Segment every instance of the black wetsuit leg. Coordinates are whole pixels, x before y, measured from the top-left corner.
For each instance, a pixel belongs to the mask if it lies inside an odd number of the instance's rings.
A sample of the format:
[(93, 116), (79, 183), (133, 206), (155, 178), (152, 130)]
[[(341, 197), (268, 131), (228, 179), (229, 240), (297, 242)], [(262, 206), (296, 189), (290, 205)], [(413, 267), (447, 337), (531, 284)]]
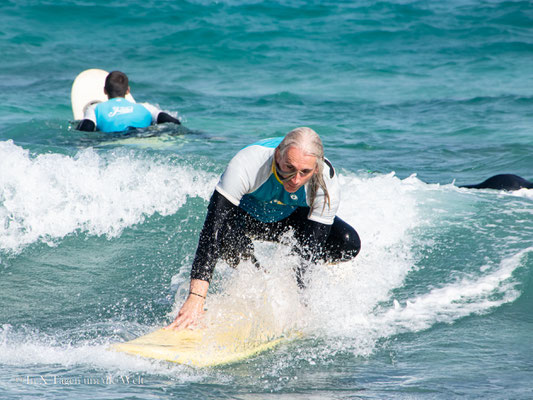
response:
[(309, 251), (313, 253), (315, 261), (319, 259), (330, 262), (346, 261), (356, 257), (360, 251), (361, 243), (359, 236), (355, 229), (340, 218), (336, 216), (331, 226), (311, 221), (307, 218), (310, 209), (306, 207), (301, 207), (296, 210), (288, 217), (280, 221), (269, 223), (264, 223), (256, 220), (243, 211), (241, 216), (242, 220), (239, 222), (243, 233), (255, 239), (279, 242), (283, 234), (292, 228), (294, 231), (295, 237), (300, 247), (309, 247)]
[(321, 260), (331, 262), (346, 261), (356, 257), (360, 250), (361, 244), (359, 236), (355, 229), (340, 218), (336, 216), (332, 225), (326, 225), (311, 221), (307, 217), (309, 213), (309, 208), (303, 207), (298, 209), (287, 218), (286, 225), (295, 229), (295, 236), (300, 246), (310, 246), (310, 251), (312, 251), (314, 260)]
[(331, 262), (346, 261), (354, 258), (359, 254), (361, 247), (361, 243), (359, 235), (353, 227), (338, 217), (335, 217), (335, 219), (325, 245), (324, 252), (324, 257), (325, 261)]
[(257, 239), (279, 242), (282, 235), (292, 228), (297, 244), (292, 250), (300, 256), (302, 261), (295, 271), (297, 280), (300, 287), (305, 287), (304, 278), (305, 272), (310, 263), (314, 263), (320, 260), (330, 262), (346, 261), (355, 258), (361, 249), (361, 241), (355, 229), (340, 218), (336, 216), (332, 225), (325, 225), (308, 219), (309, 207), (301, 207), (296, 210), (288, 217), (280, 221), (271, 223), (262, 223), (250, 217), (245, 218), (247, 223), (246, 231), (252, 238)]
[(181, 123), (179, 120), (164, 112), (160, 112), (158, 115), (156, 123), (158, 124), (170, 122), (173, 123), (180, 125)]
[(336, 216), (333, 225), (325, 225), (308, 219), (309, 207), (298, 208), (288, 217), (280, 221), (269, 223), (258, 221), (239, 207), (234, 205), (219, 193), (215, 191), (211, 198), (191, 272), (191, 278), (209, 281), (212, 275), (217, 259), (221, 258), (233, 266), (237, 265), (241, 259), (250, 259), (259, 267), (253, 253), (253, 244), (251, 239), (256, 239), (279, 242), (283, 234), (292, 228), (298, 245), (292, 250), (301, 257), (302, 262), (296, 270), (296, 276), (299, 286), (304, 287), (303, 275), (309, 264), (321, 260), (334, 262), (339, 261), (344, 261), (354, 258), (359, 252), (361, 245), (359, 237), (355, 229)]

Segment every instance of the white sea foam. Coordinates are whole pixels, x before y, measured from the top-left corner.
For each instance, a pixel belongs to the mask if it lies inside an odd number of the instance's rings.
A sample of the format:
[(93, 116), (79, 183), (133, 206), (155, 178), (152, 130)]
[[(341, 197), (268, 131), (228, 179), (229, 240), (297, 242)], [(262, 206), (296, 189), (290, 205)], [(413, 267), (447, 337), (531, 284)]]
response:
[(517, 190), (513, 192), (510, 192), (512, 195), (520, 197), (528, 198), (533, 200), (533, 189), (528, 189), (522, 188), (524, 189)]
[[(35, 376), (38, 380), (41, 376), (46, 380), (53, 381), (54, 377), (65, 377), (65, 369), (70, 371), (68, 376), (80, 376), (75, 373), (77, 367), (82, 371), (87, 371), (87, 367), (93, 368), (97, 367), (105, 372), (99, 373), (83, 374), (82, 377), (100, 379), (105, 383), (106, 378), (116, 382), (116, 377), (130, 375), (136, 373), (149, 373), (174, 376), (179, 375), (181, 381), (198, 380), (206, 374), (199, 370), (193, 370), (185, 366), (130, 356), (109, 350), (109, 345), (119, 340), (109, 340), (109, 343), (101, 343), (95, 344), (93, 340), (74, 344), (62, 343), (56, 338), (45, 335), (38, 331), (18, 331), (8, 324), (0, 326), (0, 364), (16, 366), (26, 366), (31, 367), (23, 374), (23, 378)], [(58, 373), (46, 373), (40, 372), (34, 375), (31, 371), (35, 365), (61, 366)], [(54, 369), (49, 368), (45, 369), (41, 368), (39, 371)]]
[[(297, 257), (290, 255), (289, 247), (259, 242), (255, 242), (257, 256), (267, 271), (257, 270), (250, 262), (243, 262), (235, 271), (223, 263), (218, 264), (207, 304), (206, 324), (215, 324), (221, 321), (230, 324), (249, 319), (255, 320), (253, 332), (257, 337), (299, 331), (305, 336), (324, 340), (325, 348), (298, 349), (297, 356), (312, 362), (318, 357), (329, 357), (337, 351), (347, 351), (363, 356), (371, 354), (379, 340), (407, 332), (419, 332), (440, 323), (451, 323), (468, 315), (485, 313), (503, 304), (514, 301), (520, 294), (513, 272), (521, 267), (526, 254), (533, 252), (533, 247), (502, 256), (499, 260), (444, 281), (435, 282), (398, 301), (393, 293), (404, 286), (406, 278), (415, 268), (418, 256), (414, 250), (421, 240), (417, 235), (420, 229), (440, 227), (452, 211), (469, 217), (477, 198), (452, 186), (426, 185), (414, 176), (402, 180), (392, 174), (369, 176), (342, 174), (343, 200), (338, 215), (356, 228), (362, 239), (362, 252), (355, 260), (334, 265), (318, 265), (309, 272), (309, 286), (303, 293), (299, 290), (294, 279), (293, 269), (298, 263)], [(4, 328), (4, 339), (0, 333), (0, 363), (23, 365), (35, 363), (68, 365), (94, 365), (112, 371), (147, 371), (166, 375), (170, 368), (163, 363), (147, 361), (105, 351), (105, 345), (86, 342), (66, 347), (51, 340), (34, 339), (37, 335), (9, 335), (9, 328)], [(182, 204), (172, 196), (187, 196), (180, 188), (182, 181), (173, 181), (175, 175), (187, 175), (183, 167), (164, 167), (126, 155), (104, 160), (92, 151), (84, 151), (75, 158), (59, 157), (59, 163), (70, 163), (73, 169), (90, 169), (89, 178), (103, 176), (113, 182), (118, 181), (130, 186), (127, 195), (140, 193), (148, 198), (152, 212), (170, 212)], [(172, 190), (157, 193), (162, 202), (175, 201), (174, 205), (166, 208), (137, 187), (150, 181), (144, 179), (132, 185), (129, 179), (109, 178), (111, 165), (134, 170), (133, 175), (140, 175), (139, 170), (147, 167), (169, 179)], [(172, 283), (178, 287), (175, 307), (170, 317), (175, 316), (188, 291), (188, 271), (183, 267)], [(41, 162), (18, 150), (28, 166), (26, 171), (46, 171)], [(216, 177), (208, 176), (197, 194), (207, 199)], [(137, 205), (137, 218), (142, 218), (145, 209)], [(114, 224), (103, 224), (102, 233), (109, 234), (110, 227)], [(178, 367), (172, 365), (170, 374), (176, 373)], [(75, 197), (79, 196), (80, 186), (76, 186)], [(161, 190), (166, 186), (159, 182), (157, 187)], [(192, 374), (192, 379), (198, 379), (199, 375)]]
[[(208, 298), (209, 320), (226, 320), (234, 314), (256, 319), (264, 329), (278, 334), (293, 330), (304, 331), (312, 336), (345, 335), (352, 337), (356, 329), (362, 324), (368, 323), (377, 304), (388, 299), (392, 289), (399, 287), (413, 266), (413, 257), (410, 247), (412, 239), (410, 231), (423, 223), (418, 214), (415, 192), (425, 185), (414, 176), (402, 181), (393, 174), (375, 177), (360, 177), (342, 174), (343, 200), (339, 216), (355, 227), (362, 239), (362, 252), (355, 260), (335, 265), (319, 265), (309, 272), (309, 287), (302, 293), (297, 289), (293, 270), (298, 264), (298, 258), (290, 255), (289, 247), (256, 242), (256, 253), (260, 262), (268, 272), (258, 271), (249, 263), (243, 262), (236, 271), (221, 263), (217, 267), (217, 272), (221, 278), (214, 280), (215, 292)], [(187, 293), (188, 281), (187, 274), (176, 275), (173, 283), (179, 286), (176, 305), (172, 315), (176, 314)], [(371, 336), (372, 344), (366, 346), (364, 352), (370, 351), (375, 339)]]
[[(215, 292), (209, 296), (207, 304), (212, 320), (224, 319), (235, 313), (257, 319), (268, 330), (275, 332), (297, 330), (311, 336), (327, 339), (329, 350), (333, 342), (359, 355), (370, 355), (379, 340), (406, 332), (418, 332), (441, 322), (450, 323), (469, 315), (486, 312), (505, 303), (514, 301), (520, 294), (516, 287), (518, 282), (512, 278), (513, 271), (520, 267), (523, 255), (533, 249), (527, 249), (501, 259), (498, 267), (488, 265), (478, 268), (478, 273), (465, 274), (453, 281), (435, 282), (420, 294), (413, 295), (401, 304), (394, 299), (394, 291), (403, 287), (406, 278), (415, 268), (418, 256), (413, 249), (417, 245), (425, 245), (417, 235), (421, 228), (436, 229), (449, 222), (449, 214), (469, 216), (476, 198), (463, 193), (452, 186), (427, 185), (414, 176), (401, 180), (392, 173), (387, 175), (362, 177), (347, 174), (341, 176), (343, 199), (338, 215), (356, 228), (362, 239), (362, 251), (355, 260), (334, 265), (319, 265), (309, 271), (310, 281), (308, 288), (301, 294), (297, 289), (292, 271), (299, 261), (289, 255), (288, 247), (265, 244), (256, 245), (256, 253), (268, 272), (258, 271), (249, 263), (242, 263), (236, 271), (220, 263), (217, 267), (220, 278), (214, 280)], [(175, 277), (175, 283), (181, 286), (173, 316), (177, 312), (187, 292), (188, 281), (185, 273)]]
[(172, 214), (184, 204), (188, 196), (201, 196), (207, 198), (215, 184), (216, 176), (195, 171), (191, 168), (151, 159), (143, 159), (130, 152), (109, 153), (103, 156), (91, 149), (82, 150), (73, 157), (59, 154), (45, 154), (34, 156), (28, 151), (10, 141), (0, 142), (0, 250), (16, 253), (29, 244), (41, 241), (51, 244), (64, 237), (75, 232), (85, 232), (91, 235), (106, 235), (114, 238), (125, 228), (141, 222), (148, 216), (158, 213), (162, 215)]
[(420, 214), (416, 191), (426, 190), (425, 185), (414, 176), (401, 180), (392, 174), (362, 178), (354, 176), (342, 176), (343, 194), (342, 207), (339, 211), (339, 216), (355, 227), (362, 240), (362, 249), (360, 254), (355, 260), (334, 265), (317, 267), (312, 272), (311, 284), (305, 294), (308, 305), (307, 323), (312, 333), (327, 337), (349, 337), (355, 339), (351, 345), (358, 348), (358, 354), (367, 354), (372, 351), (376, 337), (360, 334), (360, 329), (363, 325), (370, 329), (371, 319), (376, 305), (389, 299), (391, 290), (401, 286), (405, 278), (415, 265), (411, 247), (413, 243), (412, 231), (425, 223)]
[(486, 266), (481, 267), (482, 272), (491, 270), (493, 271), (485, 274), (466, 276), (456, 282), (431, 289), (426, 293), (415, 296), (405, 301), (403, 305), (395, 300), (392, 308), (373, 315), (371, 322), (373, 329), (381, 336), (387, 336), (407, 332), (415, 332), (426, 329), (437, 323), (451, 323), (460, 318), (475, 314), (485, 313), (501, 305), (516, 300), (521, 294), (517, 287), (517, 280), (513, 278), (513, 272), (522, 266), (522, 262), (526, 254), (533, 252), (532, 246), (502, 260), (497, 268)]

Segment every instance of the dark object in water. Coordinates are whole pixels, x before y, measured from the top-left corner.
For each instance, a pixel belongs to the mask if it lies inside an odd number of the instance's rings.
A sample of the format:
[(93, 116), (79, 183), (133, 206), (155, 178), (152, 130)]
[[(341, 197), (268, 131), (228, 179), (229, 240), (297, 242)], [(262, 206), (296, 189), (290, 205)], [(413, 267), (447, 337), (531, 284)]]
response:
[(533, 189), (533, 183), (519, 176), (512, 174), (500, 174), (491, 177), (481, 183), (473, 185), (465, 185), (459, 186), (464, 188), (483, 189), (511, 190), (518, 190), (522, 188)]

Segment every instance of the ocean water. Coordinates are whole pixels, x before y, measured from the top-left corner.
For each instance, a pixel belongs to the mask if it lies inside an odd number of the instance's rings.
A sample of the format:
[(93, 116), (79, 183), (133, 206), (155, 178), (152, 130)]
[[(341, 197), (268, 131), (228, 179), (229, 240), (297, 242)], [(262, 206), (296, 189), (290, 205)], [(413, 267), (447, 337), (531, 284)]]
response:
[[(528, 1), (469, 0), (429, 1), (150, 1), (65, 1), (5, 0), (0, 3), (0, 283), (0, 399), (57, 399), (366, 399), (533, 398), (533, 191), (467, 190), (458, 186), (477, 183), (497, 173), (512, 173), (533, 180), (533, 4)], [(307, 291), (297, 291), (291, 271), (294, 262), (284, 245), (256, 243), (258, 257), (270, 272), (266, 275), (244, 262), (236, 271), (219, 262), (206, 305), (213, 316), (239, 312), (256, 322), (258, 330), (299, 331), (303, 335), (247, 360), (220, 367), (201, 369), (132, 357), (106, 350), (111, 343), (131, 339), (171, 322), (186, 295), (190, 269), (211, 192), (227, 162), (241, 148), (257, 140), (281, 135), (298, 126), (311, 126), (322, 136), (328, 157), (340, 173), (343, 200), (338, 214), (356, 228), (362, 238), (362, 252), (353, 262), (313, 267)], [(76, 75), (87, 68), (118, 69), (128, 73), (133, 95), (181, 118), (184, 128), (160, 125), (129, 136), (76, 132), (70, 107), (70, 88)]]

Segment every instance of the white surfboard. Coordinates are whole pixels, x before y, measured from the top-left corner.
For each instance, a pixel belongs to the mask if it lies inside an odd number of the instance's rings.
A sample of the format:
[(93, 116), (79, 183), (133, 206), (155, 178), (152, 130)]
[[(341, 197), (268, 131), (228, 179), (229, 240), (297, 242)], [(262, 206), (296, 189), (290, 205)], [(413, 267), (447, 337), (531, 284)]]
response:
[[(72, 86), (71, 95), (71, 100), (73, 115), (75, 120), (82, 120), (87, 107), (95, 103), (107, 101), (108, 99), (104, 91), (105, 80), (108, 74), (107, 71), (100, 69), (89, 69), (82, 72), (76, 77)], [(126, 94), (126, 99), (132, 102), (136, 102), (130, 94)]]

